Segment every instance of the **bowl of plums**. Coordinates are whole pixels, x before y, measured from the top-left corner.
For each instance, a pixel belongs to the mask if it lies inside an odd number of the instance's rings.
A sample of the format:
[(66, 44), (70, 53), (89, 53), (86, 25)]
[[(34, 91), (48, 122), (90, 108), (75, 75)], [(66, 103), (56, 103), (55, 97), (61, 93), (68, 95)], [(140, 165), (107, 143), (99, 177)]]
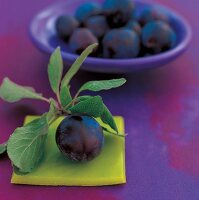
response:
[(86, 47), (94, 43), (99, 43), (94, 52), (84, 62), (82, 69), (90, 71), (108, 73), (126, 73), (138, 70), (153, 68), (162, 66), (174, 60), (186, 50), (191, 38), (191, 30), (186, 20), (174, 11), (158, 4), (143, 1), (125, 0), (98, 0), (92, 1), (74, 0), (55, 4), (45, 9), (36, 15), (32, 21), (30, 27), (30, 35), (33, 42), (38, 48), (47, 53), (52, 53), (57, 46), (61, 46), (61, 52), (65, 63), (69, 65), (73, 63)]

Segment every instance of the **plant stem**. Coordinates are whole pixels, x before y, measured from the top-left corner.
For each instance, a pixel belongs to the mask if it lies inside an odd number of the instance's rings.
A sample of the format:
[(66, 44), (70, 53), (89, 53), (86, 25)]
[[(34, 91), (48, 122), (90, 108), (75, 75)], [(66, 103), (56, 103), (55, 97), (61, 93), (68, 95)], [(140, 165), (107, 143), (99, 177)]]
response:
[(79, 90), (75, 95), (72, 101), (69, 103), (64, 107), (63, 106), (63, 110), (65, 110), (66, 112), (66, 110), (70, 105), (74, 105), (75, 101), (78, 96), (80, 92)]
[(73, 103), (75, 99), (74, 98), (71, 102), (66, 105), (63, 109), (66, 110), (72, 103), (73, 105)]
[(64, 115), (65, 114), (69, 115), (70, 114), (66, 109), (62, 108), (58, 111), (60, 112), (59, 115), (60, 116)]
[(63, 109), (61, 102), (60, 95), (60, 86), (59, 89), (57, 93), (56, 94), (57, 99), (58, 103), (58, 107), (62, 109)]
[(80, 92), (79, 90), (75, 95), (72, 102), (72, 105), (74, 105), (74, 103)]
[(66, 110), (70, 105), (74, 105), (75, 101), (77, 97), (75, 98), (63, 108), (65, 110), (66, 112)]
[(50, 100), (44, 97), (42, 97), (42, 100), (50, 104)]

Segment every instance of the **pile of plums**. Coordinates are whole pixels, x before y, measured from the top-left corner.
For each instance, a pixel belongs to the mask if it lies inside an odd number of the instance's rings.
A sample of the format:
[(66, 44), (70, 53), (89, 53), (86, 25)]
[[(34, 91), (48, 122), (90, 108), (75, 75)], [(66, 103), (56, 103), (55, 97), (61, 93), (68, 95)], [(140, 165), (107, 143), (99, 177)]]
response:
[(113, 58), (117, 59), (141, 57), (149, 56), (166, 51), (174, 47), (177, 39), (175, 32), (169, 24), (169, 17), (165, 14), (159, 11), (152, 6), (146, 7), (138, 15), (135, 15), (136, 11), (136, 7), (132, 0), (105, 0), (103, 4), (101, 5), (97, 3), (91, 2), (84, 3), (78, 7), (75, 13), (75, 16), (65, 15), (59, 16), (56, 20), (55, 26), (58, 34), (64, 41), (68, 43), (71, 52), (79, 54), (89, 45), (95, 43), (99, 43), (98, 47), (92, 56), (104, 58)]

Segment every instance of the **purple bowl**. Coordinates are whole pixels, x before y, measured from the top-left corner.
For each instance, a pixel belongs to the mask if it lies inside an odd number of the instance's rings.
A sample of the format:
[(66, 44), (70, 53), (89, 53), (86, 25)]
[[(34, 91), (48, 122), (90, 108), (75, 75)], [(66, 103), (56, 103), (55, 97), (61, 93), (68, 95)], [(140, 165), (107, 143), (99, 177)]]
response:
[[(186, 50), (189, 43), (191, 39), (191, 30), (186, 20), (175, 12), (169, 9), (157, 4), (153, 5), (155, 7), (168, 15), (172, 27), (175, 31), (178, 39), (177, 44), (174, 48), (163, 53), (147, 57), (140, 58), (122, 59), (111, 59), (88, 57), (81, 68), (82, 69), (96, 72), (115, 73), (123, 73), (132, 72), (137, 70), (153, 68), (162, 66), (170, 62), (176, 58), (180, 55)], [(78, 56), (78, 55), (71, 53), (66, 43), (59, 39), (56, 33), (54, 24), (56, 17), (64, 13), (73, 15), (77, 7), (82, 3), (88, 0), (74, 0), (72, 1), (67, 1), (63, 3), (59, 3), (51, 6), (45, 9), (35, 16), (31, 23), (30, 28), (30, 35), (33, 42), (38, 48), (47, 53), (51, 54), (56, 47), (60, 46), (62, 50), (62, 55), (64, 60), (66, 64), (72, 64)], [(144, 1), (135, 1), (136, 6), (138, 15), (144, 7), (152, 5), (152, 4)], [(96, 0), (96, 2), (102, 3), (104, 0)]]

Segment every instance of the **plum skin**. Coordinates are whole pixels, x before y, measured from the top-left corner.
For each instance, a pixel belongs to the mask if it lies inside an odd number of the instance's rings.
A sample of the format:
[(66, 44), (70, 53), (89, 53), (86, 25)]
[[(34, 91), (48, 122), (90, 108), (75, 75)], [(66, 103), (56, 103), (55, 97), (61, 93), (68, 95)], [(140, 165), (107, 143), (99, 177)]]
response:
[[(98, 43), (98, 39), (95, 36), (89, 29), (85, 28), (77, 28), (73, 33), (70, 38), (69, 41), (69, 46), (72, 52), (75, 53), (80, 54), (90, 45), (96, 43)], [(95, 50), (92, 54), (94, 55), (95, 54)]]
[(144, 8), (142, 12), (141, 12), (139, 17), (138, 18), (139, 23), (143, 26), (148, 23), (154, 21), (162, 21), (168, 23), (169, 23), (169, 19), (167, 15), (162, 11), (161, 11), (156, 8), (152, 6), (150, 6), (145, 8)]
[(126, 29), (113, 29), (107, 33), (104, 37), (102, 42), (103, 44), (103, 56), (106, 58), (133, 58), (137, 56), (140, 50), (140, 41), (139, 37), (136, 32)]
[(75, 17), (80, 23), (84, 23), (87, 19), (88, 18), (91, 16), (93, 16), (97, 15), (101, 13), (101, 7), (98, 3), (92, 2), (86, 2), (82, 4), (77, 8), (77, 9), (75, 13)]
[(95, 16), (88, 18), (86, 22), (85, 23), (85, 27), (86, 27), (99, 39), (101, 39), (109, 29), (109, 27), (106, 20), (105, 16), (99, 15), (97, 16)]
[(102, 129), (98, 122), (93, 118), (89, 116), (85, 115), (69, 115), (60, 123), (56, 131), (56, 142), (59, 149), (64, 156), (69, 159), (75, 161), (88, 161), (92, 160), (97, 157), (100, 153), (102, 149), (104, 141), (104, 137)]
[(79, 25), (79, 23), (74, 17), (67, 15), (62, 15), (60, 16), (56, 19), (55, 26), (57, 32), (60, 37), (66, 41), (68, 41), (68, 40), (70, 36), (73, 32)]
[(146, 24), (142, 30), (142, 44), (147, 48), (153, 53), (159, 53), (165, 51), (174, 47), (176, 43), (177, 39), (177, 37), (173, 29), (166, 23), (162, 21), (153, 21), (155, 22), (150, 22)]
[(130, 20), (126, 25), (124, 28), (134, 31), (139, 35), (141, 34), (141, 27), (137, 21), (135, 20)]
[(133, 12), (135, 7), (134, 3), (130, 0), (105, 0), (102, 6), (103, 12), (107, 18), (108, 23), (111, 28), (118, 28), (123, 26), (130, 20), (132, 13)]

